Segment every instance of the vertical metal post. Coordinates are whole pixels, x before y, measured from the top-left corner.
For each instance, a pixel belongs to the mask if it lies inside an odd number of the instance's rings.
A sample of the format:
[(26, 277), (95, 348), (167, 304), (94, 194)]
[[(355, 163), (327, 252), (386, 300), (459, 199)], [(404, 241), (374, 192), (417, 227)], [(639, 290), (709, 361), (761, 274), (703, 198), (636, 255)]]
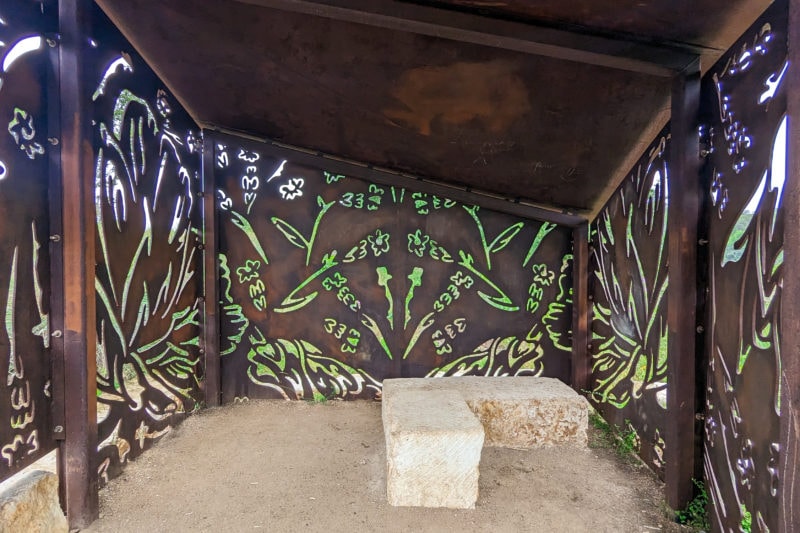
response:
[(59, 29), (61, 37), (59, 69), (61, 113), (61, 155), (63, 214), (63, 229), (62, 242), (63, 256), (65, 439), (61, 444), (60, 451), (67, 517), (71, 528), (84, 528), (98, 517), (97, 475), (95, 462), (97, 443), (95, 288), (94, 283), (95, 243), (93, 179), (93, 152), (90, 128), (90, 101), (86, 85), (86, 68), (92, 4), (91, 0), (60, 0), (59, 5)]
[[(61, 178), (61, 142), (48, 147), (48, 152), (49, 253), (50, 263), (49, 324), (51, 333), (50, 344), (52, 410), (51, 414), (52, 434), (54, 439), (63, 442), (65, 435), (64, 407), (66, 395), (64, 385), (64, 344), (63, 340), (64, 322), (64, 295), (63, 284), (64, 280), (63, 259), (63, 199)], [(61, 134), (60, 112), (59, 57), (60, 51), (57, 41), (57, 36), (52, 35), (48, 37), (47, 115), (48, 138), (60, 140)], [(57, 465), (59, 479), (65, 479), (64, 463), (61, 459), (63, 450), (59, 449)], [(65, 498), (64, 483), (59, 483), (59, 496), (62, 506), (65, 506)], [(57, 2), (45, 5), (46, 9), (57, 10)]]
[(589, 316), (591, 311), (589, 299), (589, 270), (588, 265), (589, 259), (588, 222), (584, 222), (573, 229), (573, 299), (572, 322), (572, 386), (576, 391), (581, 392), (588, 389), (590, 368), (589, 359)]
[(695, 440), (696, 412), (696, 360), (703, 347), (698, 338), (697, 311), (697, 265), (698, 227), (702, 197), (698, 133), (700, 97), (700, 80), (699, 61), (673, 80), (671, 131), (672, 139), (669, 160), (670, 176), (668, 210), (668, 251), (669, 277), (667, 318), (668, 322), (667, 402), (666, 432), (667, 454), (665, 467), (666, 501), (674, 509), (683, 508), (693, 498), (693, 478), (697, 459)]
[(219, 305), (218, 264), (217, 257), (218, 253), (217, 220), (215, 202), (214, 141), (209, 131), (204, 131), (202, 173), (203, 187), (204, 273), (203, 285), (204, 289), (204, 316), (203, 343), (205, 355), (205, 371), (204, 378), (206, 407), (218, 406), (220, 402), (221, 376), (219, 349), (219, 331), (220, 327), (218, 309)]
[(789, 121), (788, 144), (788, 162), (784, 203), (785, 216), (784, 241), (785, 262), (780, 312), (781, 380), (781, 419), (779, 479), (779, 532), (786, 533), (796, 531), (800, 520), (800, 329), (800, 274), (795, 268), (800, 262), (800, 0), (788, 0), (788, 57), (790, 66), (786, 80), (786, 90)]

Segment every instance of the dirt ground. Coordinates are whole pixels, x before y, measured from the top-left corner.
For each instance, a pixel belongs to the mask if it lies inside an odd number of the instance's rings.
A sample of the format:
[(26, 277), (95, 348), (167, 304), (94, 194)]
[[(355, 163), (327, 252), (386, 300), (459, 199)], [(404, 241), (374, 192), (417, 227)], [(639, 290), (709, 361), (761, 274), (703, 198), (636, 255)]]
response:
[(86, 532), (245, 532), (254, 531), (287, 532), (375, 531), (388, 532), (631, 532), (680, 531), (665, 518), (661, 486), (646, 469), (621, 462), (611, 449), (595, 447), (585, 450), (563, 448), (523, 451), (485, 447), (480, 466), (479, 498), (475, 510), (460, 510), (390, 507), (385, 500), (385, 454), (379, 402), (330, 402), (317, 404), (301, 402), (253, 401), (243, 404), (208, 410), (191, 417), (153, 448), (127, 467), (124, 473), (101, 491), (101, 517)]

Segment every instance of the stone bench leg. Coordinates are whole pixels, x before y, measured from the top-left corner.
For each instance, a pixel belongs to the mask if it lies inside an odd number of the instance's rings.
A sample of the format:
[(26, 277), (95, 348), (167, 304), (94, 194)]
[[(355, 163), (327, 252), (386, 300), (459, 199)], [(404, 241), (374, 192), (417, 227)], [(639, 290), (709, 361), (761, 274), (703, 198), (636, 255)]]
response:
[(444, 507), (449, 508), (474, 508), (478, 493), (479, 463), (484, 440), (484, 432), (480, 423), (457, 392), (450, 391), (440, 391), (423, 394), (403, 393), (394, 395), (391, 401), (383, 403), (383, 414), (387, 451), (387, 495), (389, 504), (395, 506)]
[(58, 492), (58, 479), (55, 474), (39, 470), (31, 470), (21, 475), (0, 493), (0, 532), (7, 533), (68, 533), (68, 523), (59, 505)]

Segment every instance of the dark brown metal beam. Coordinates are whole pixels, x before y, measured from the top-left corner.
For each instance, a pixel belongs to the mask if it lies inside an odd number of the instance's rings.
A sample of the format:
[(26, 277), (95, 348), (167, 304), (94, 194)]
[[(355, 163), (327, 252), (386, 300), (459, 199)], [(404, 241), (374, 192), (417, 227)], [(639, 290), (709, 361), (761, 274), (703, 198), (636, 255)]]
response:
[(60, 458), (62, 465), (66, 512), (71, 529), (86, 527), (97, 518), (99, 513), (95, 459), (97, 443), (95, 287), (94, 283), (95, 251), (93, 169), (93, 149), (91, 139), (89, 106), (91, 101), (86, 81), (86, 61), (90, 54), (88, 48), (92, 2), (88, 0), (60, 0), (59, 5), (60, 51), (61, 159), (63, 203), (63, 279), (65, 427), (65, 440), (61, 441)]
[[(62, 335), (51, 335), (50, 344), (52, 409), (51, 420), (53, 439), (62, 443), (65, 437), (65, 407), (66, 397), (64, 367), (65, 363), (63, 334), (64, 328), (64, 303), (63, 226), (63, 204), (61, 158), (60, 146), (56, 145), (47, 150), (48, 157), (49, 247), (48, 245), (50, 259), (49, 324), (51, 332), (62, 332)], [(55, 37), (48, 41), (48, 69), (47, 94), (60, 95), (59, 75), (60, 47), (51, 45), (56, 43)], [(48, 138), (59, 139), (61, 135), (60, 110), (60, 99), (56, 97), (48, 98), (47, 116)], [(60, 480), (59, 487), (59, 497), (62, 507), (66, 507), (65, 483), (65, 461), (61, 460), (64, 447), (58, 448), (57, 473)], [(44, 5), (45, 9), (57, 10), (57, 2)]]
[(702, 49), (677, 43), (659, 44), (574, 31), (497, 19), (433, 7), (390, 0), (378, 2), (370, 0), (237, 0), (245, 3), (292, 12), (442, 38), (530, 54), (665, 77), (670, 77), (676, 72), (683, 71), (697, 59)]
[(507, 198), (484, 191), (449, 184), (436, 180), (414, 176), (321, 153), (279, 143), (266, 139), (261, 139), (211, 126), (206, 132), (211, 131), (218, 135), (227, 135), (234, 138), (243, 146), (248, 146), (257, 151), (272, 154), (277, 157), (313, 167), (323, 167), (327, 170), (383, 185), (404, 187), (454, 200), (467, 205), (476, 205), (484, 208), (517, 216), (573, 227), (586, 221), (584, 217), (576, 214), (548, 209), (522, 200)]
[(800, 521), (800, 331), (797, 326), (800, 321), (800, 273), (793, 268), (800, 263), (800, 119), (800, 46), (800, 0), (789, 0), (788, 57), (791, 67), (787, 75), (786, 88), (789, 123), (788, 164), (784, 203), (785, 217), (783, 242), (785, 257), (780, 313), (781, 379), (781, 424), (779, 478), (779, 517), (778, 532), (785, 533), (796, 531)]
[(204, 135), (202, 167), (203, 185), (203, 219), (204, 237), (203, 302), (204, 312), (203, 335), (203, 346), (205, 358), (204, 389), (206, 407), (214, 407), (220, 404), (221, 373), (220, 368), (219, 339), (220, 323), (218, 311), (219, 303), (218, 249), (217, 222), (215, 202), (214, 141), (209, 135)]
[(695, 433), (696, 417), (696, 358), (702, 351), (702, 344), (698, 347), (697, 308), (697, 264), (698, 228), (703, 191), (700, 182), (700, 162), (698, 134), (700, 97), (699, 63), (692, 72), (677, 76), (673, 82), (671, 131), (672, 139), (669, 160), (670, 174), (668, 216), (668, 261), (669, 267), (668, 312), (667, 406), (666, 431), (667, 454), (665, 466), (666, 501), (674, 509), (682, 509), (692, 500), (696, 457)]
[(572, 386), (578, 393), (588, 389), (590, 371), (589, 336), (589, 330), (591, 307), (589, 299), (589, 257), (590, 253), (588, 236), (589, 232), (588, 223), (583, 223), (573, 228), (573, 295), (572, 328)]

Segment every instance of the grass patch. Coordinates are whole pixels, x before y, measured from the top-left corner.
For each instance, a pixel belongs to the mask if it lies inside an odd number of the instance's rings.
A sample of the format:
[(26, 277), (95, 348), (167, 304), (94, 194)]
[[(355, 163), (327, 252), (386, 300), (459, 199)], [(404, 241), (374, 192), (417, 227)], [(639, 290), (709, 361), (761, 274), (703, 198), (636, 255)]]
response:
[(752, 527), (752, 515), (743, 504), (741, 507), (742, 514), (742, 518), (740, 528), (743, 533), (751, 533)]
[[(709, 499), (707, 491), (703, 482), (693, 479), (693, 482), (697, 488), (697, 493), (695, 497), (687, 506), (684, 510), (675, 512), (678, 523), (683, 524), (698, 530), (709, 530), (710, 524), (707, 509)], [(744, 527), (744, 519), (742, 524)], [(749, 528), (745, 530), (749, 532)]]
[(592, 411), (589, 416), (590, 423), (598, 432), (590, 442), (591, 447), (612, 449), (619, 458), (630, 463), (639, 462), (638, 455), (640, 444), (639, 437), (629, 420), (625, 420), (624, 427), (609, 424), (597, 411)]
[(314, 391), (313, 397), (305, 399), (308, 403), (321, 404), (325, 404), (329, 402), (337, 399), (335, 391), (330, 393), (331, 394), (325, 395), (318, 391)]

